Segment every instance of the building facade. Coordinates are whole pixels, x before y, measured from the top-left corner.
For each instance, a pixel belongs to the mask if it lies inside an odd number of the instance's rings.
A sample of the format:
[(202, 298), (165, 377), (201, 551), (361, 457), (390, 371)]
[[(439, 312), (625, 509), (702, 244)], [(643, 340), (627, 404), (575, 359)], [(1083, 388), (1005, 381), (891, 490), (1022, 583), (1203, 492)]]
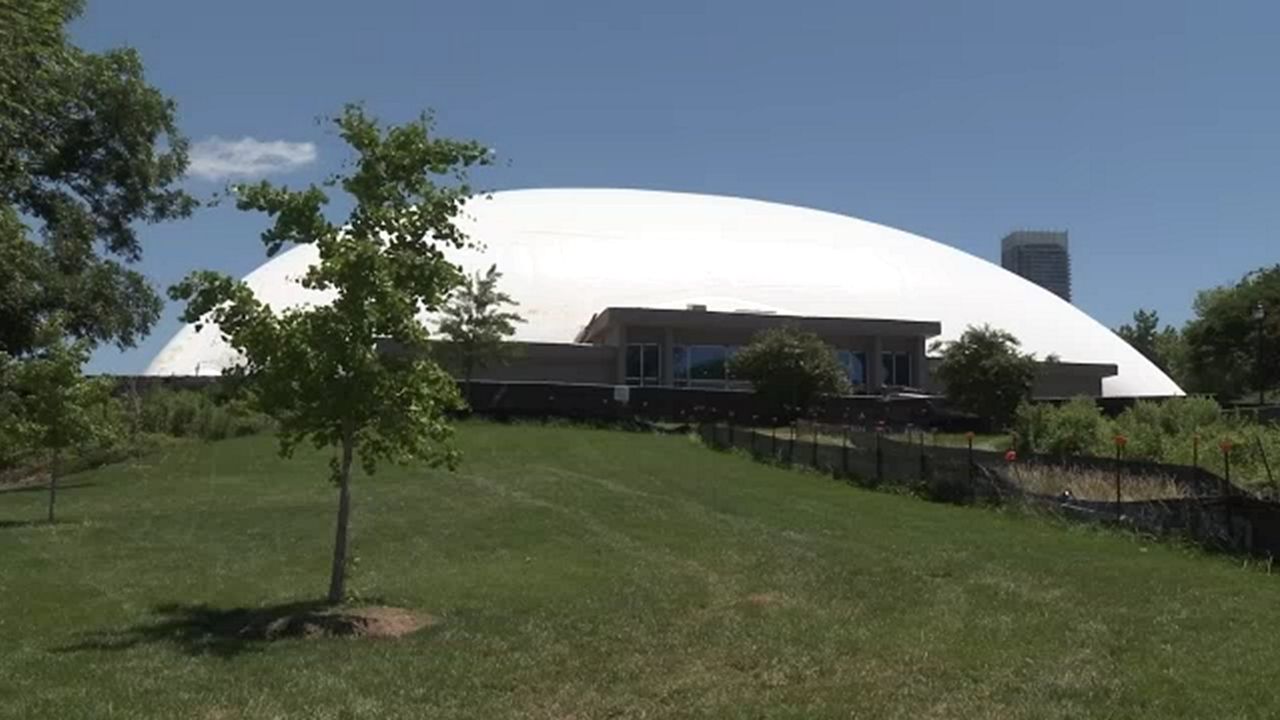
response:
[(1003, 267), (1056, 294), (1068, 302), (1072, 300), (1071, 283), (1071, 272), (1068, 233), (1064, 231), (1016, 231), (1004, 237), (1001, 244), (1001, 258)]
[(584, 345), (617, 347), (615, 378), (624, 384), (698, 388), (730, 388), (747, 386), (728, 375), (727, 364), (739, 348), (749, 343), (756, 334), (772, 327), (791, 326), (814, 333), (832, 347), (852, 386), (864, 392), (886, 388), (925, 388), (928, 384), (928, 365), (925, 354), (927, 341), (941, 333), (939, 322), (888, 319), (809, 317), (743, 312), (716, 312), (695, 304), (684, 310), (641, 308), (608, 308), (594, 316), (576, 340)]
[[(942, 333), (939, 322), (898, 319), (793, 316), (747, 312), (715, 312), (696, 305), (683, 310), (629, 307), (609, 307), (594, 315), (572, 343), (514, 342), (510, 359), (475, 370), (473, 379), (503, 382), (541, 382), (614, 385), (719, 390), (748, 390), (750, 385), (732, 377), (728, 370), (729, 359), (758, 333), (769, 328), (788, 326), (812, 332), (829, 345), (844, 369), (855, 394), (944, 393), (931, 368), (938, 360), (925, 354), (929, 341)], [(1101, 397), (1103, 379), (1116, 373), (1115, 364), (1040, 363), (1033, 388), (1033, 398)], [(460, 370), (446, 342), (439, 345), (438, 358), (455, 372)]]

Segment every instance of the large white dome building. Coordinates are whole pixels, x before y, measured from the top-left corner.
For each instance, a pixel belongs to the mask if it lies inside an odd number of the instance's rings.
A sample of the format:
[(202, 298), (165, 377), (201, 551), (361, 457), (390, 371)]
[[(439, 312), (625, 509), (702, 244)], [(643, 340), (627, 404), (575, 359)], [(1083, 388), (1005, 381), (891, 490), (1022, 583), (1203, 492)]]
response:
[[(516, 340), (572, 343), (595, 314), (607, 307), (683, 308), (696, 303), (714, 311), (753, 311), (793, 316), (885, 318), (940, 322), (942, 340), (956, 339), (969, 325), (986, 323), (1014, 333), (1027, 351), (1073, 363), (1114, 364), (1118, 373), (1103, 380), (1104, 396), (1166, 396), (1183, 394), (1171, 379), (1114, 333), (1056, 295), (992, 263), (918, 235), (834, 213), (755, 200), (668, 192), (608, 189), (543, 189), (500, 192), (469, 203), (460, 224), (481, 247), (453, 256), (467, 271), (480, 271), (495, 263), (504, 275), (502, 288), (516, 298), (527, 322), (519, 327)], [(215, 327), (186, 326), (171, 339), (145, 370), (150, 375), (216, 375), (236, 360)], [(323, 294), (303, 289), (296, 281), (317, 256), (313, 245), (295, 247), (257, 268), (245, 279), (259, 297), (276, 309), (327, 300)]]

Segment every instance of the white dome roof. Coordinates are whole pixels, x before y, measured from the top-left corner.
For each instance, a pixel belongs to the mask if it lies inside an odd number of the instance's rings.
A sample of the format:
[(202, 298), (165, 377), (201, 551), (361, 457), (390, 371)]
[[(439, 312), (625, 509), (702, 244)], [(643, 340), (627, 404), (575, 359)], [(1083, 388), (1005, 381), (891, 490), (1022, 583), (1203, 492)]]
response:
[[(1015, 334), (1028, 352), (1072, 362), (1116, 364), (1120, 373), (1103, 381), (1105, 396), (1163, 396), (1183, 394), (1175, 383), (1121, 338), (1058, 296), (992, 263), (926, 238), (862, 220), (823, 211), (740, 198), (638, 190), (592, 189), (510, 190), (470, 202), (459, 224), (482, 249), (456, 252), (449, 256), (470, 272), (485, 270), (493, 262), (504, 275), (501, 287), (521, 303), (520, 312), (529, 321), (518, 328), (517, 340), (571, 342), (593, 314), (607, 307), (682, 307), (696, 302), (714, 310), (765, 310), (794, 315), (885, 318), (942, 322), (942, 340), (956, 339), (968, 325), (987, 323)], [(216, 328), (185, 326), (169, 342), (147, 367), (147, 375), (217, 374), (236, 360)], [(327, 300), (325, 294), (302, 288), (296, 281), (317, 256), (314, 245), (300, 245), (278, 256), (245, 277), (257, 296), (276, 309)]]

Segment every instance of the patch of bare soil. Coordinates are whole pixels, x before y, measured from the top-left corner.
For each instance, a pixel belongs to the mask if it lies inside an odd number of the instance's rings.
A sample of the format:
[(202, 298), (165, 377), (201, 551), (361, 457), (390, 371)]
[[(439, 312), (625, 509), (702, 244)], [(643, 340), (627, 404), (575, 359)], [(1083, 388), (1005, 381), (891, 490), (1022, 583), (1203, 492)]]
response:
[(438, 620), (430, 615), (401, 608), (381, 606), (350, 608), (326, 608), (304, 609), (291, 613), (246, 613), (225, 619), (228, 625), (220, 629), (224, 634), (252, 640), (274, 640), (292, 638), (342, 637), (369, 638), (398, 638), (437, 624)]
[(756, 593), (749, 595), (745, 598), (747, 604), (757, 607), (768, 607), (781, 605), (785, 603), (786, 599), (781, 592), (770, 592)]

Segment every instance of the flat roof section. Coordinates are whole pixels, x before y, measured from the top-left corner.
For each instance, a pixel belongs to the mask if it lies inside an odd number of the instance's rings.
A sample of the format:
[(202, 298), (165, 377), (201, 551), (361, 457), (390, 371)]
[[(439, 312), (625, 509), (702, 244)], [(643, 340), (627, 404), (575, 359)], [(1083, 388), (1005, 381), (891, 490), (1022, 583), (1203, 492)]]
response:
[(761, 330), (775, 327), (792, 326), (824, 335), (843, 335), (932, 338), (941, 334), (941, 323), (936, 321), (876, 318), (844, 317), (821, 317), (749, 312), (730, 312), (695, 309), (680, 310), (632, 307), (609, 307), (596, 314), (576, 338), (575, 342), (592, 342), (601, 339), (608, 328), (618, 325), (681, 328), (697, 328), (710, 326), (733, 330)]

